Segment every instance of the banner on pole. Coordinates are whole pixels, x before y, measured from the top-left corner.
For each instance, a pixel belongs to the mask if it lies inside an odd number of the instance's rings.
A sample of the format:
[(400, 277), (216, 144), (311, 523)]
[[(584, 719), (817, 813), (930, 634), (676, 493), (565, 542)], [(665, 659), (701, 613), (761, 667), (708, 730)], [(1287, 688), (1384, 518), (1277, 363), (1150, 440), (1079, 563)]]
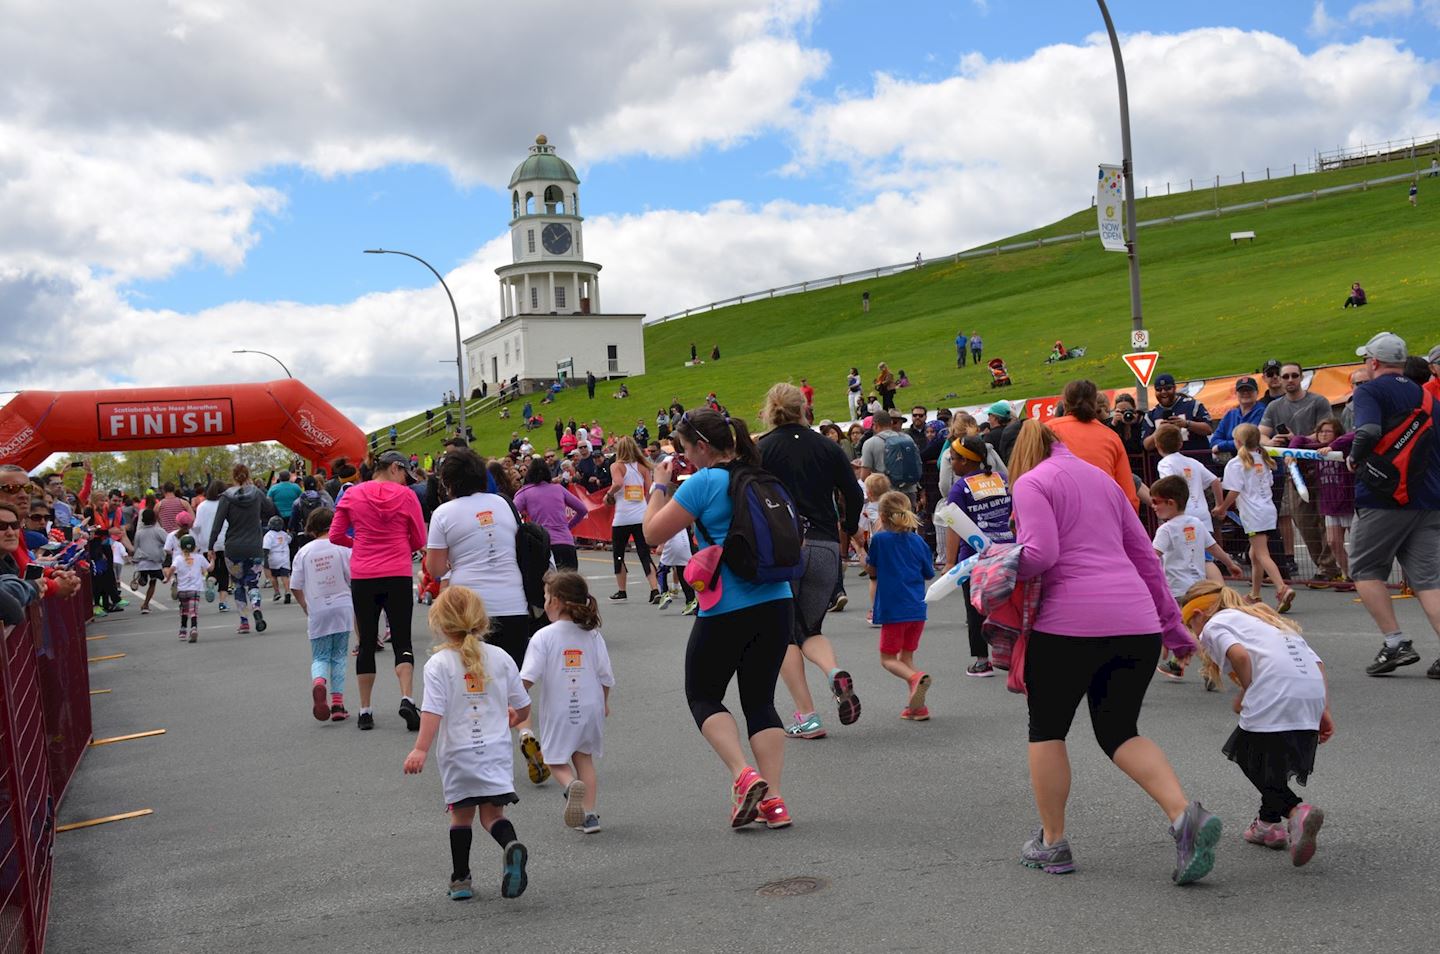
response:
[(1127, 251), (1123, 225), (1123, 178), (1121, 166), (1100, 163), (1097, 186), (1096, 199), (1099, 232), (1103, 249), (1111, 251)]

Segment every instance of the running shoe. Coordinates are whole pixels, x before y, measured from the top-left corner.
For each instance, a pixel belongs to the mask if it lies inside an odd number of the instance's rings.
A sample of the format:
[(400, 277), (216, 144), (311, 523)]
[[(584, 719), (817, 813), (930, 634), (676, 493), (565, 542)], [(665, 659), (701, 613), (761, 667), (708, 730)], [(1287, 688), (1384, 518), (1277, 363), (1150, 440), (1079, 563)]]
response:
[(130, 605), (130, 601), (126, 599), (122, 598), (117, 602), (116, 607), (118, 609), (122, 609)]
[(827, 733), (821, 721), (816, 713), (805, 714), (797, 711), (795, 715), (795, 723), (784, 728), (788, 737), (799, 739), (820, 739), (826, 737)]
[(682, 615), (694, 616), (698, 611), (698, 600), (692, 600), (687, 603)]
[(1373, 662), (1366, 667), (1366, 674), (1374, 676), (1385, 675), (1402, 666), (1410, 665), (1420, 661), (1420, 657), (1414, 649), (1411, 640), (1402, 640), (1399, 645), (1393, 648), (1383, 644)]
[(1306, 581), (1307, 588), (1318, 590), (1329, 588), (1330, 584), (1336, 580), (1336, 577), (1323, 572), (1317, 572), (1310, 580)]
[(993, 677), (994, 673), (994, 669), (989, 659), (976, 659), (966, 670), (966, 675), (977, 677)]
[(414, 702), (408, 699), (402, 699), (398, 712), (401, 718), (405, 721), (408, 731), (415, 732), (419, 729), (421, 720), (419, 711)]
[(648, 600), (651, 605), (658, 603), (660, 596), (660, 591), (657, 589), (651, 589)]
[(783, 799), (777, 795), (765, 799), (757, 805), (758, 816), (768, 829), (778, 829), (790, 827), (793, 823)]
[(911, 708), (907, 706), (901, 712), (900, 717), (902, 720), (913, 721), (928, 721), (930, 717), (928, 707)]
[(188, 635), (187, 630), (182, 628), (178, 633), (178, 639), (181, 641), (185, 641), (188, 639)]
[(272, 602), (278, 602), (282, 599), (282, 594), (277, 591), (273, 594), (272, 598)]
[(258, 607), (253, 610), (254, 626), (257, 633), (264, 632), (268, 625), (263, 616), (263, 614)]
[(909, 681), (910, 694), (906, 706), (913, 711), (925, 709), (925, 701), (927, 692), (932, 680), (928, 674), (923, 672), (917, 672)]
[(218, 592), (217, 586), (213, 577), (207, 577), (204, 592), (206, 603), (215, 603)]
[(1271, 823), (1265, 822), (1257, 817), (1249, 825), (1242, 836), (1246, 842), (1277, 850), (1287, 847), (1288, 840), (1285, 823), (1281, 822)]
[(292, 602), (292, 594), (288, 592), (284, 595), (283, 603), (286, 605), (290, 605)]
[(1172, 658), (1168, 658), (1158, 664), (1156, 668), (1157, 672), (1164, 676), (1173, 680), (1178, 680), (1183, 677), (1184, 671), (1177, 661)]
[(1171, 878), (1178, 886), (1200, 880), (1213, 869), (1215, 854), (1215, 848), (1222, 834), (1222, 822), (1218, 817), (1206, 811), (1198, 801), (1191, 801), (1187, 806), (1178, 824), (1171, 826), (1171, 832), (1176, 841), (1177, 861)]
[(674, 598), (673, 594), (667, 591), (661, 596), (656, 605), (658, 609), (664, 610), (673, 602)]
[(566, 827), (574, 829), (579, 828), (584, 824), (586, 817), (583, 801), (587, 793), (587, 788), (584, 782), (577, 778), (573, 780), (563, 791), (563, 796), (566, 802), (563, 815), (563, 820)]
[(325, 722), (330, 718), (330, 711), (328, 706), (326, 685), (323, 679), (316, 679), (312, 686), (312, 714), (317, 721)]
[(369, 712), (361, 712), (358, 717), (357, 722), (357, 727), (361, 730), (373, 730), (375, 725), (373, 714)]
[(472, 880), (469, 877), (463, 880), (450, 882), (448, 893), (449, 899), (459, 901), (472, 899), (474, 895)]
[(838, 716), (842, 725), (851, 725), (857, 721), (861, 713), (861, 704), (854, 690), (852, 678), (848, 672), (843, 670), (838, 670), (831, 675), (830, 687), (838, 708)]
[(1280, 592), (1277, 599), (1277, 611), (1282, 614), (1288, 613), (1292, 606), (1296, 595), (1294, 590), (1288, 587)]
[(1427, 669), (1426, 674), (1428, 678), (1440, 680), (1440, 658)]
[(242, 618), (237, 628), (237, 634), (246, 635), (250, 634), (250, 627), (249, 622)]
[(221, 600), (218, 605), (218, 611), (223, 613), (229, 611), (229, 607), (227, 603)]
[(1025, 867), (1042, 870), (1050, 874), (1062, 874), (1073, 873), (1075, 869), (1072, 852), (1067, 839), (1063, 837), (1053, 845), (1046, 845), (1043, 836), (1043, 827), (1037, 827), (1033, 835), (1022, 847), (1021, 862)]
[(198, 629), (192, 628), (189, 632), (188, 643), (196, 643), (198, 640)]
[(526, 761), (530, 780), (533, 784), (538, 785), (543, 784), (552, 774), (543, 761), (540, 743), (533, 733), (525, 732), (521, 734), (520, 747), (521, 752)]
[(746, 766), (732, 785), (732, 807), (731, 828), (739, 828), (749, 824), (756, 820), (759, 804), (768, 795), (768, 784), (753, 767)]
[(504, 847), (504, 860), (501, 889), (502, 897), (509, 899), (517, 898), (523, 894), (528, 884), (526, 869), (528, 854), (526, 846), (517, 840)]
[(1307, 803), (1303, 803), (1294, 809), (1285, 826), (1288, 838), (1292, 864), (1297, 867), (1303, 866), (1311, 860), (1316, 850), (1316, 836), (1324, 822), (1324, 814), (1322, 810)]
[(583, 823), (579, 826), (579, 830), (584, 833), (589, 834), (597, 833), (601, 831), (600, 816), (596, 813), (592, 812), (585, 815)]
[(618, 590), (609, 597), (609, 602), (624, 602), (628, 599), (626, 591), (622, 590)]
[(848, 596), (843, 591), (836, 596), (834, 601), (828, 609), (828, 612), (843, 612), (848, 603)]
[(142, 605), (141, 609), (140, 611), (141, 615), (148, 615), (150, 612), (150, 607), (147, 605)]
[(348, 719), (349, 714), (343, 704), (332, 704), (330, 707), (330, 721), (335, 722), (340, 722)]

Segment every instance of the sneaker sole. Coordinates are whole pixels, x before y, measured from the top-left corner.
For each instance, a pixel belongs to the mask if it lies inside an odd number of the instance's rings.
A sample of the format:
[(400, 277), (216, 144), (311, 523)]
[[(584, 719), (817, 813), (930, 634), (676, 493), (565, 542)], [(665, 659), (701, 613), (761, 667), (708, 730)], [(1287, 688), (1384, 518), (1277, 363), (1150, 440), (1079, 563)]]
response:
[(399, 716), (404, 720), (408, 731), (415, 732), (419, 729), (421, 722), (420, 714), (415, 708), (401, 706), (398, 711)]
[(192, 631), (189, 636), (187, 641), (192, 644), (198, 642), (198, 633), (193, 631)]
[(602, 826), (598, 825), (592, 826), (585, 826), (583, 825), (578, 828), (582, 833), (589, 834), (599, 833), (602, 829)]
[(263, 632), (267, 629), (268, 625), (264, 619), (262, 613), (259, 609), (254, 609), (253, 614), (254, 628), (256, 632)]
[(317, 683), (312, 685), (312, 714), (317, 721), (328, 721), (330, 714), (328, 699), (325, 685)]
[(517, 841), (512, 843), (505, 848), (501, 892), (503, 898), (514, 899), (522, 895), (528, 885), (528, 877), (526, 871), (528, 852), (525, 845)]
[(449, 891), (449, 899), (456, 901), (461, 901), (473, 899), (474, 895), (473, 889), (453, 889)]
[(849, 673), (843, 670), (838, 672), (832, 681), (831, 688), (837, 704), (839, 721), (844, 725), (854, 724), (860, 716), (861, 712), (860, 700), (854, 691), (853, 680)]
[(995, 671), (993, 668), (988, 670), (979, 672), (972, 672), (967, 669), (965, 675), (972, 677), (983, 678), (993, 677), (995, 675)]
[(587, 792), (586, 784), (577, 779), (566, 789), (566, 804), (563, 817), (564, 823), (567, 828), (578, 829), (583, 827), (586, 813), (583, 806), (583, 801)]
[(1073, 861), (1059, 864), (1048, 864), (1037, 862), (1022, 860), (1021, 865), (1033, 870), (1040, 870), (1048, 874), (1057, 875), (1074, 873), (1076, 869), (1075, 865)]
[(758, 805), (768, 794), (768, 784), (764, 779), (759, 779), (742, 795), (740, 803), (732, 814), (731, 828), (741, 828), (754, 822), (758, 814)]
[(1196, 834), (1194, 855), (1183, 872), (1178, 872), (1173, 879), (1177, 885), (1189, 884), (1206, 876), (1213, 868), (1215, 857), (1215, 848), (1221, 838), (1223, 827), (1219, 817), (1211, 816), (1201, 827)]
[(843, 612), (848, 603), (848, 597), (843, 594), (837, 598), (831, 612)]
[(535, 785), (543, 784), (551, 775), (550, 771), (541, 758), (542, 754), (539, 741), (532, 735), (527, 735), (520, 743), (521, 752), (526, 761), (529, 779)]
[(1302, 828), (1300, 837), (1291, 850), (1292, 864), (1296, 867), (1305, 866), (1313, 857), (1316, 850), (1316, 837), (1325, 820), (1323, 810), (1312, 807), (1306, 818)]
[(828, 733), (825, 729), (821, 729), (805, 732), (793, 732), (787, 729), (786, 734), (789, 739), (814, 740), (826, 738)]
[(927, 673), (922, 673), (920, 678), (912, 689), (906, 706), (912, 710), (924, 708), (926, 695), (931, 684), (931, 676)]

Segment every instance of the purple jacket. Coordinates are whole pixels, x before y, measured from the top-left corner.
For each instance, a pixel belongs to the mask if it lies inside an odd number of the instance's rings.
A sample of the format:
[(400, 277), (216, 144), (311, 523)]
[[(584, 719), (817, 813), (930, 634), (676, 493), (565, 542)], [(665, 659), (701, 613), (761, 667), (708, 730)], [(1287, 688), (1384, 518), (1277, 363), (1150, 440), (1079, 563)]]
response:
[(1017, 527), (1017, 542), (1023, 547), (1018, 576), (1023, 580), (1042, 578), (1043, 598), (1033, 627), (1037, 632), (1074, 637), (1097, 637), (1161, 633), (1165, 646), (1182, 657), (1192, 652), (1196, 644), (1184, 626), (1151, 541), (1129, 501), (1111, 476), (1073, 455), (1063, 444), (1056, 444), (1049, 458), (1014, 482), (1013, 509)]
[[(1355, 513), (1355, 477), (1343, 461), (1315, 461), (1314, 465), (1316, 478), (1319, 488), (1318, 511), (1323, 516), (1349, 516)], [(1331, 450), (1347, 454), (1354, 439), (1354, 432), (1336, 438), (1331, 445)], [(1297, 448), (1313, 449), (1321, 446), (1314, 438), (1297, 435), (1291, 437), (1290, 445)]]
[[(530, 522), (543, 527), (548, 531), (552, 545), (575, 545), (571, 529), (585, 519), (587, 511), (583, 502), (558, 484), (550, 483), (524, 485), (514, 498), (514, 506)], [(567, 508), (573, 512), (567, 516)]]

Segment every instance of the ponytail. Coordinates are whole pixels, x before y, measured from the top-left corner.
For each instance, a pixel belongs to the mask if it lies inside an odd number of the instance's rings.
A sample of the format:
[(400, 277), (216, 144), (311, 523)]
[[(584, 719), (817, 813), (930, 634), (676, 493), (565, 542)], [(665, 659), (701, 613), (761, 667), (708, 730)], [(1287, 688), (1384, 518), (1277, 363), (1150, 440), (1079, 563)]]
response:
[(483, 602), (475, 592), (465, 586), (451, 585), (443, 590), (435, 599), (429, 611), (429, 624), (432, 630), (438, 632), (445, 641), (432, 648), (432, 652), (453, 648), (459, 652), (468, 683), (473, 683), (476, 691), (482, 691), (487, 681), (482, 643), (491, 623)]
[(1260, 447), (1260, 432), (1254, 424), (1241, 424), (1234, 429), (1233, 436), (1237, 451), (1237, 456), (1246, 470), (1275, 469), (1274, 461)]
[(587, 582), (578, 572), (571, 570), (553, 570), (546, 574), (544, 582), (547, 597), (557, 599), (562, 605), (565, 616), (582, 629), (588, 631), (596, 630), (601, 624), (597, 600), (589, 591)]
[(731, 417), (726, 413), (705, 408), (686, 412), (674, 429), (688, 444), (706, 443), (721, 453), (732, 451), (742, 464), (759, 468), (761, 464), (760, 455), (743, 420)]
[(898, 491), (889, 491), (879, 498), (878, 504), (879, 516), (883, 527), (894, 532), (917, 532), (921, 523), (913, 511), (908, 495)]

